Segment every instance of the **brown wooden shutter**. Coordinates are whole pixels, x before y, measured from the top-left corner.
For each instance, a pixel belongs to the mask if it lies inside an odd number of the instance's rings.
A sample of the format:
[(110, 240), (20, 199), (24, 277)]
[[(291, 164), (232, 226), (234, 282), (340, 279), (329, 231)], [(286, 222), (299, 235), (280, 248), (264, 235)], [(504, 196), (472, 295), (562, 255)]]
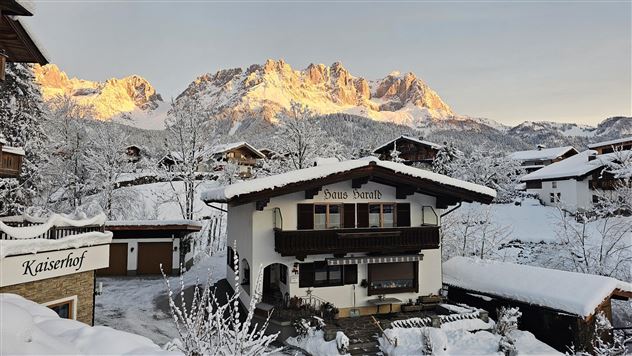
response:
[(411, 218), (410, 203), (398, 203), (396, 206), (397, 220), (396, 222), (398, 227), (407, 227), (411, 226)]
[(355, 228), (355, 204), (344, 204), (344, 208), (343, 217), (344, 218), (343, 225), (344, 228)]
[(343, 270), (344, 278), (344, 284), (357, 284), (357, 266), (358, 265), (355, 264), (351, 265), (344, 265), (344, 272)]
[(314, 219), (313, 204), (297, 204), (297, 230), (314, 229)]
[(357, 204), (357, 227), (360, 228), (364, 228), (369, 227), (369, 213), (368, 204)]
[(299, 266), (299, 287), (304, 288), (308, 287), (312, 287), (314, 283), (314, 263), (300, 263)]

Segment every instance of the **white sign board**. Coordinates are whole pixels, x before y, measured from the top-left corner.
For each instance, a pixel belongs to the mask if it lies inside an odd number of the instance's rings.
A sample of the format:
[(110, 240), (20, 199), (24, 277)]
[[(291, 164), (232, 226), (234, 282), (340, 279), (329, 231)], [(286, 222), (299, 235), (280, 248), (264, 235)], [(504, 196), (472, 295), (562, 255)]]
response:
[(18, 284), (82, 272), (109, 267), (109, 244), (88, 247), (67, 249), (58, 251), (40, 252), (36, 254), (27, 254), (15, 256), (8, 256), (0, 260), (0, 287)]

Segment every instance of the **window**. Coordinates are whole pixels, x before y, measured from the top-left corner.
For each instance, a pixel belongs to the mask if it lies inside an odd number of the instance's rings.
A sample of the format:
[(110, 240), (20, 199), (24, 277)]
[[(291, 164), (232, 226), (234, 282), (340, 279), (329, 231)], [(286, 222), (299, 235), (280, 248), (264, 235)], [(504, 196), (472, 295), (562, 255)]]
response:
[(74, 296), (57, 300), (46, 303), (43, 304), (48, 307), (57, 313), (61, 318), (70, 319), (76, 319), (77, 297), (76, 295)]
[(369, 227), (394, 227), (396, 222), (395, 221), (395, 204), (369, 204), (368, 211), (369, 209)]
[(561, 193), (550, 193), (550, 203), (559, 203), (561, 200)]
[(282, 214), (280, 208), (277, 207), (273, 209), (273, 224), (275, 229), (283, 230), (283, 219)]
[(416, 292), (418, 284), (417, 273), (418, 263), (414, 262), (405, 262), (401, 263), (369, 264), (369, 280), (368, 295), (391, 293)]
[(552, 181), (552, 187), (553, 189), (557, 189), (557, 181)]
[(342, 266), (338, 265), (332, 266), (327, 265), (327, 261), (318, 261), (311, 263), (301, 263), (299, 266), (299, 287), (303, 288), (312, 287), (319, 287), (340, 286), (344, 284), (357, 284), (357, 265), (348, 265)]
[(314, 229), (318, 230), (340, 228), (342, 227), (342, 205), (338, 204), (314, 204)]
[(592, 195), (592, 202), (596, 204), (597, 203), (599, 203), (599, 196), (595, 195)]

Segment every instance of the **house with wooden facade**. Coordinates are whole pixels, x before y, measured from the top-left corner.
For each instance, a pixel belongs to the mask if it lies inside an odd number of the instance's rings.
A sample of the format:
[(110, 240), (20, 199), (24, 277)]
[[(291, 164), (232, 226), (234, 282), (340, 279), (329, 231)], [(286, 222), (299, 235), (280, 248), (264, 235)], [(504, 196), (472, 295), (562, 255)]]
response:
[(611, 153), (617, 150), (632, 150), (632, 137), (626, 137), (622, 138), (590, 144), (588, 146), (589, 149), (594, 150), (599, 154)]
[(161, 266), (166, 275), (175, 275), (180, 273), (180, 266), (188, 267), (192, 266), (195, 248), (191, 234), (200, 231), (201, 225), (199, 221), (183, 220), (128, 220), (124, 221), (107, 221), (105, 227), (114, 234), (110, 245), (109, 268), (98, 270), (97, 275), (105, 276), (161, 275)]
[(109, 249), (112, 234), (104, 229), (105, 215), (100, 215), (89, 219), (73, 220), (56, 214), (47, 219), (43, 219), (20, 216), (0, 218), (0, 293), (12, 293), (48, 307), (64, 318), (77, 320), (92, 326), (94, 320), (95, 270), (108, 267)]
[(0, 178), (16, 178), (20, 176), (23, 159), (25, 152), (23, 148), (14, 147), (8, 146), (5, 140), (0, 135)]
[(266, 155), (258, 150), (253, 146), (246, 142), (235, 142), (216, 146), (212, 150), (213, 158), (217, 163), (214, 168), (216, 170), (221, 170), (223, 166), (226, 162), (237, 164), (239, 167), (239, 176), (243, 178), (248, 178), (252, 176), (252, 168), (256, 166), (260, 161), (267, 158)]
[[(234, 289), (241, 288), (242, 302), (247, 306), (254, 292), (257, 278), (260, 273), (263, 281), (263, 302), (258, 305), (259, 310), (281, 310), (295, 303), (332, 303), (339, 311), (337, 317), (399, 311), (401, 303), (426, 297), (437, 297), (442, 286), (440, 229), (442, 216), (450, 206), (463, 202), (491, 203), (496, 194), (492, 189), (398, 163), (369, 158), (333, 163), (238, 183), (204, 192), (201, 198), (208, 204), (227, 203), (228, 222), (227, 227), (227, 279)], [(235, 285), (233, 258), (238, 259), (241, 278), (241, 285)]]
[(393, 150), (399, 152), (398, 158), (405, 164), (409, 165), (416, 163), (431, 165), (435, 158), (438, 152), (443, 147), (441, 145), (418, 138), (403, 135), (382, 145), (373, 150), (373, 154), (379, 157), (380, 160), (392, 160)]
[(42, 49), (37, 43), (24, 24), (20, 22), (19, 17), (33, 15), (26, 3), (14, 0), (4, 0), (0, 2), (0, 81), (5, 80), (5, 66), (7, 62), (26, 63), (38, 63), (42, 65), (48, 64), (48, 61), (44, 55)]
[(567, 352), (569, 346), (574, 345), (579, 350), (591, 347), (596, 313), (602, 312), (612, 322), (611, 299), (632, 300), (632, 284), (620, 281), (610, 277), (557, 270), (468, 257), (454, 257), (443, 264), (443, 281), (447, 289), (448, 300), (487, 310), (490, 317), (497, 320), (497, 310), (501, 307), (518, 307), (522, 315), (518, 320), (518, 329), (530, 331), (538, 339), (562, 352)]
[(511, 153), (509, 157), (514, 160), (520, 161), (521, 165), (526, 172), (530, 173), (542, 168), (553, 163), (557, 162), (575, 155), (579, 153), (574, 147), (570, 146), (547, 148), (541, 145), (538, 145), (537, 149), (533, 150), (519, 151)]

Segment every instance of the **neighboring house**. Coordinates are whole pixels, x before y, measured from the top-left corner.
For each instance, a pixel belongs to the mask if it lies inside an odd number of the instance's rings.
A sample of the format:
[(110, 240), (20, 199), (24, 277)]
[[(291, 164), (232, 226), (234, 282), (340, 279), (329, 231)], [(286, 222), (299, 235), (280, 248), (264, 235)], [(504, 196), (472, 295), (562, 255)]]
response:
[(242, 178), (248, 178), (252, 176), (252, 168), (261, 160), (267, 158), (265, 154), (258, 150), (253, 146), (246, 142), (235, 142), (216, 146), (211, 150), (214, 160), (221, 162), (214, 167), (221, 170), (223, 166), (222, 162), (228, 162), (237, 164), (240, 167), (239, 174)]
[(117, 276), (134, 275), (161, 275), (161, 265), (165, 274), (170, 275), (179, 274), (181, 265), (188, 269), (192, 264), (193, 260), (194, 242), (190, 235), (201, 230), (201, 224), (195, 221), (187, 220), (130, 220), (126, 221), (107, 221), (105, 227), (114, 234), (110, 248), (109, 268), (97, 271), (97, 275), (113, 275)]
[(595, 315), (601, 311), (612, 322), (611, 299), (632, 299), (632, 284), (609, 277), (543, 268), (467, 257), (454, 257), (443, 264), (443, 282), (447, 286), (449, 301), (462, 303), (489, 311), (489, 316), (497, 321), (497, 309), (501, 307), (518, 307), (522, 315), (518, 320), (518, 329), (530, 331), (538, 339), (562, 352), (568, 351), (567, 347), (574, 344), (579, 350), (589, 346), (593, 335)]
[(42, 65), (48, 64), (48, 62), (38, 45), (25, 26), (19, 19), (20, 16), (32, 16), (31, 11), (22, 3), (15, 0), (2, 0), (0, 3), (0, 81), (5, 80), (5, 62), (38, 63)]
[(21, 171), (23, 159), (25, 153), (24, 149), (15, 147), (11, 147), (6, 145), (6, 141), (0, 136), (0, 178), (16, 178), (20, 176)]
[(104, 230), (105, 215), (83, 220), (72, 220), (58, 215), (54, 215), (47, 220), (19, 216), (0, 219), (0, 293), (13, 293), (53, 309), (61, 318), (74, 319), (92, 326), (94, 319), (95, 270), (108, 267), (109, 244), (111, 240), (112, 234)]
[(141, 148), (135, 145), (131, 145), (125, 148), (125, 153), (128, 158), (128, 161), (134, 163), (140, 161), (141, 157)]
[(595, 143), (588, 145), (590, 149), (597, 151), (598, 154), (612, 153), (616, 150), (632, 150), (632, 137), (625, 137), (625, 138)]
[(392, 160), (392, 152), (396, 149), (399, 153), (399, 158), (403, 160), (402, 163), (409, 165), (415, 163), (432, 164), (438, 152), (443, 146), (438, 144), (409, 136), (403, 135), (380, 146), (373, 151), (373, 154), (377, 155), (381, 160)]
[(602, 173), (608, 162), (612, 162), (617, 158), (615, 153), (597, 155), (596, 151), (588, 150), (547, 166), (524, 176), (521, 180), (526, 186), (526, 191), (537, 195), (539, 199), (544, 205), (553, 206), (560, 204), (565, 208), (573, 211), (577, 210), (588, 209), (598, 201), (598, 191), (614, 189), (617, 180), (607, 173)]
[[(369, 158), (364, 158), (302, 169), (216, 188), (202, 194), (202, 198), (207, 204), (226, 203), (228, 211), (227, 236), (227, 279), (233, 288), (242, 288), (241, 301), (248, 305), (261, 270), (263, 282), (263, 303), (258, 305), (259, 310), (283, 309), (295, 303), (331, 302), (339, 309), (339, 317), (370, 314), (400, 310), (399, 304), (426, 296), (437, 296), (442, 286), (440, 228), (442, 210), (463, 201), (490, 204), (496, 194), (492, 189), (398, 163)], [(241, 286), (234, 285), (233, 257), (239, 260)]]
[(513, 152), (510, 156), (511, 159), (521, 162), (521, 165), (527, 173), (533, 172), (543, 167), (570, 157), (579, 153), (574, 147), (570, 146), (547, 148), (539, 144), (536, 150), (530, 150)]
[[(257, 165), (259, 161), (266, 158), (264, 154), (251, 145), (246, 142), (236, 142), (234, 143), (218, 145), (211, 148), (205, 148), (205, 150), (194, 155), (197, 165), (197, 172), (210, 172), (223, 170), (224, 166), (227, 162), (234, 163), (239, 166), (239, 176), (243, 178), (249, 178), (252, 174), (252, 168)], [(182, 161), (182, 152), (170, 152), (159, 161), (159, 165), (164, 167), (171, 171), (175, 165)]]

